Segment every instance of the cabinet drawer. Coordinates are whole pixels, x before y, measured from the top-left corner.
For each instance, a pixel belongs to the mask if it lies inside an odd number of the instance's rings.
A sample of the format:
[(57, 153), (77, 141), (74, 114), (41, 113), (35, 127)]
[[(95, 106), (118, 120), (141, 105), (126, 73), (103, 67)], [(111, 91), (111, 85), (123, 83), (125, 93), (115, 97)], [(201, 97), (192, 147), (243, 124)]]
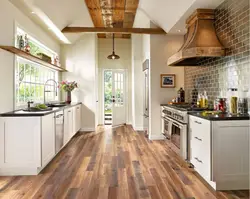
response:
[(199, 140), (203, 142), (206, 142), (207, 139), (210, 139), (211, 132), (210, 121), (195, 117), (191, 116), (189, 118), (189, 129), (190, 137), (191, 141), (193, 139)]
[(190, 148), (190, 159), (196, 170), (201, 176), (207, 180), (210, 180), (211, 176), (211, 128), (210, 121), (195, 117), (191, 116), (189, 118)]
[(205, 146), (203, 146), (203, 143), (197, 140), (192, 140), (191, 143), (191, 162), (195, 167), (197, 171), (200, 175), (206, 179), (210, 179), (211, 162), (210, 157), (210, 147), (209, 145)]

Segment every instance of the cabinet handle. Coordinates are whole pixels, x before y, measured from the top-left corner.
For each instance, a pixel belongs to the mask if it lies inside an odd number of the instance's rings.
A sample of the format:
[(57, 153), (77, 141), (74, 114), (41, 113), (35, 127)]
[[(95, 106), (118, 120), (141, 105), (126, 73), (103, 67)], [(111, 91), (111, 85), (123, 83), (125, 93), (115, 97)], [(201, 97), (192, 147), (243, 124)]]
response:
[(203, 140), (197, 137), (194, 138), (198, 140), (201, 141)]
[(196, 157), (194, 158), (200, 163), (204, 163)]
[(71, 111), (68, 111), (69, 114)]
[(59, 118), (64, 116), (64, 114), (60, 114), (54, 117), (55, 118)]
[(195, 121), (195, 123), (199, 124), (203, 124), (201, 122)]

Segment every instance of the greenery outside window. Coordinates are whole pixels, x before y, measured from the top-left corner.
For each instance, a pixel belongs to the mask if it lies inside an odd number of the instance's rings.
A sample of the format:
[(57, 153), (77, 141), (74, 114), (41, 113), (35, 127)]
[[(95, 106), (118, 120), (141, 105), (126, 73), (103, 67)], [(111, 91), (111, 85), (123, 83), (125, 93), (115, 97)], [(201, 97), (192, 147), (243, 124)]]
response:
[[(53, 79), (58, 82), (58, 72), (48, 69), (38, 64), (29, 61), (19, 57), (17, 57), (17, 60), (15, 72), (15, 91), (16, 107), (21, 107), (26, 106), (28, 101), (33, 101), (36, 103), (43, 103), (44, 99), (44, 86), (45, 82), (49, 79)], [(48, 82), (47, 87), (46, 85), (46, 90), (51, 91), (51, 92), (46, 93), (46, 101), (54, 101), (58, 100), (58, 98), (55, 94), (56, 89), (57, 89), (53, 82)]]
[[(42, 53), (47, 55), (53, 59), (54, 58), (59, 55), (57, 53), (48, 48), (40, 42), (26, 33), (26, 32), (18, 27), (17, 28), (17, 36), (21, 36), (22, 34), (23, 38), (26, 34), (27, 35), (29, 42), (30, 50), (30, 54), (35, 55), (33, 56), (37, 56), (38, 53)], [(18, 47), (18, 43), (16, 39), (16, 47)]]

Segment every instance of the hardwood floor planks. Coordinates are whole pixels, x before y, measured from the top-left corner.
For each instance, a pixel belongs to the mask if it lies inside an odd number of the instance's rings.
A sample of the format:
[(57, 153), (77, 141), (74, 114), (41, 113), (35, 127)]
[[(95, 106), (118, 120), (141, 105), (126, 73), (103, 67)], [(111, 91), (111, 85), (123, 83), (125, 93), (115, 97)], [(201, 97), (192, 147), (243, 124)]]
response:
[(206, 183), (199, 176), (194, 170), (189, 168), (184, 161), (180, 159), (176, 152), (172, 150), (172, 145), (167, 141), (150, 141), (146, 139), (143, 133), (134, 131), (131, 126), (124, 126), (112, 129), (106, 129), (98, 133), (78, 133), (70, 142), (44, 170), (39, 176), (7, 177), (0, 177), (0, 199), (20, 199), (43, 198), (48, 199), (52, 198), (65, 199), (151, 199), (231, 199), (249, 199), (249, 191), (230, 191), (216, 192)]

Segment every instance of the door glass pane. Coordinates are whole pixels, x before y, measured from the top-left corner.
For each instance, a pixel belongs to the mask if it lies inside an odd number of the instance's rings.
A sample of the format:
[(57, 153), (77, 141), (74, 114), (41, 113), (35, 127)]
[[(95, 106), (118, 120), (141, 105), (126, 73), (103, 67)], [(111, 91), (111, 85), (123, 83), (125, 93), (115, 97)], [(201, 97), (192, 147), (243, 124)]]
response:
[(124, 74), (122, 73), (118, 73), (114, 76), (118, 78), (115, 80), (118, 80), (114, 82), (115, 84), (115, 96), (116, 98), (115, 107), (120, 107), (124, 106), (124, 81), (123, 83), (124, 79)]

